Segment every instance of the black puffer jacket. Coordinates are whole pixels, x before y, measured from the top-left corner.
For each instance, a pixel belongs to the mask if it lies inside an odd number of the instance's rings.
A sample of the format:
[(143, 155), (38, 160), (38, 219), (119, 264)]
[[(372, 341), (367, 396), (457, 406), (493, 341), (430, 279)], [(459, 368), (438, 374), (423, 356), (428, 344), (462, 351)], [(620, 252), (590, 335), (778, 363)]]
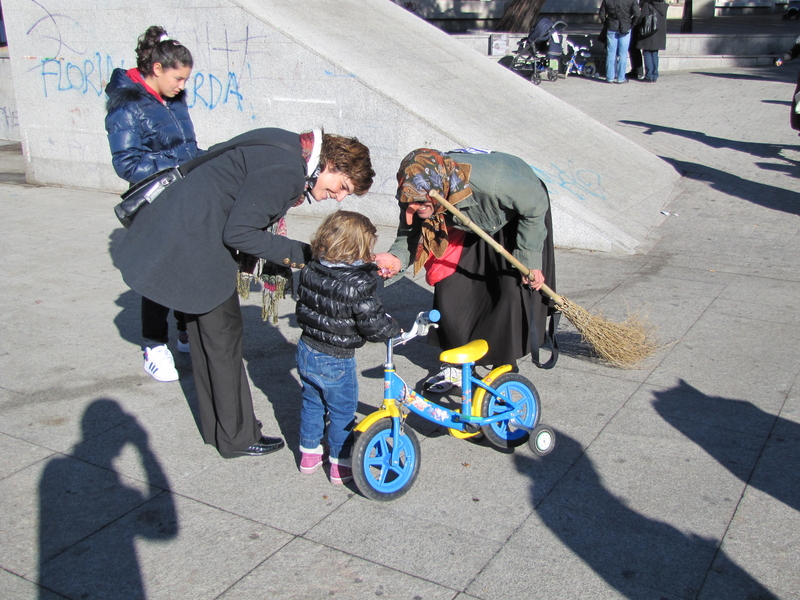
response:
[(313, 349), (340, 358), (353, 357), (355, 349), (364, 345), (366, 341), (379, 342), (395, 336), (401, 331), (398, 322), (384, 312), (382, 303), (377, 293), (376, 265), (372, 263), (359, 266), (340, 266), (328, 267), (313, 259), (301, 272), (296, 311), (298, 323), (303, 331), (302, 340)]
[(632, 23), (638, 22), (641, 12), (638, 0), (603, 0), (600, 7), (599, 13), (599, 17), (609, 32), (618, 32), (623, 35), (628, 33), (632, 27)]
[(195, 135), (184, 92), (173, 98), (165, 98), (165, 104), (161, 103), (140, 84), (133, 81), (123, 69), (115, 69), (105, 91), (108, 96), (105, 124), (112, 157), (112, 164), (118, 176), (133, 184), (162, 169), (180, 165), (204, 153), (197, 146)]

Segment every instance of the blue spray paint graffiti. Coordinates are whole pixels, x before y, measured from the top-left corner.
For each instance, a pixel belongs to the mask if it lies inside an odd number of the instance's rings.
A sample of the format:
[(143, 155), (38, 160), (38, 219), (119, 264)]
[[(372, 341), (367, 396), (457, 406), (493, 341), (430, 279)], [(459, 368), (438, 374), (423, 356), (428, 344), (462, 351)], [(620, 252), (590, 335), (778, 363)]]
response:
[[(110, 78), (115, 67), (124, 68), (124, 60), (115, 66), (112, 58), (107, 55), (103, 58), (100, 53), (96, 52), (93, 59), (86, 59), (82, 63), (49, 58), (42, 59), (40, 68), (44, 97), (48, 97), (57, 92), (75, 92), (83, 94), (92, 94), (100, 97), (104, 94), (105, 84)], [(243, 95), (239, 88), (238, 79), (235, 73), (228, 72), (224, 86), (220, 79), (212, 73), (197, 72), (190, 81), (186, 91), (190, 107), (203, 106), (210, 110), (234, 100), (239, 111), (243, 110)]]
[(0, 106), (0, 122), (4, 122), (4, 127), (9, 130), (19, 127), (18, 113), (10, 107), (4, 106)]
[(585, 169), (575, 169), (571, 161), (568, 161), (567, 171), (551, 162), (552, 172), (548, 172), (529, 164), (536, 174), (547, 186), (550, 193), (559, 193), (556, 188), (560, 188), (572, 196), (584, 201), (594, 198), (605, 201), (607, 197), (602, 187), (601, 177), (597, 172)]
[[(221, 80), (212, 74), (196, 73), (193, 78), (191, 91), (187, 85), (187, 98), (190, 98), (188, 107), (192, 108), (196, 106), (200, 103), (211, 111), (219, 105), (221, 100), (223, 104), (227, 104), (233, 96), (236, 100), (236, 107), (239, 111), (243, 111), (242, 101), (244, 96), (239, 92), (238, 80), (236, 74), (229, 71), (223, 94), (223, 86)], [(208, 82), (207, 87), (207, 91), (205, 88), (206, 81)]]
[[(84, 94), (91, 92), (100, 97), (104, 91), (104, 82), (108, 81), (111, 73), (115, 66), (111, 57), (107, 55), (104, 60), (100, 53), (96, 52), (93, 59), (86, 59), (81, 64), (52, 58), (41, 59), (41, 76), (44, 96), (49, 97), (51, 93), (57, 92), (74, 91)], [(124, 61), (119, 64), (120, 69), (124, 66)]]

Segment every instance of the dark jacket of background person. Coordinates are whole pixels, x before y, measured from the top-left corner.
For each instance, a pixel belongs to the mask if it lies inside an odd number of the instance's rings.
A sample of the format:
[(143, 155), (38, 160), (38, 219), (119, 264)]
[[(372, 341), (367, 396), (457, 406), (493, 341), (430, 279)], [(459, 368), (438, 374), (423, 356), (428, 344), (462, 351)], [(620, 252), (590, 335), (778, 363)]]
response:
[[(798, 102), (798, 94), (800, 94), (800, 72), (798, 72), (798, 78), (797, 85), (794, 91), (791, 109), (790, 122), (792, 128), (796, 130), (800, 130), (800, 114), (796, 113)], [(783, 62), (790, 61), (800, 56), (800, 37), (798, 37), (795, 42), (794, 46), (784, 53), (781, 58)]]
[(649, 4), (650, 9), (656, 12), (658, 27), (657, 31), (646, 37), (642, 37), (640, 31), (638, 35), (636, 48), (643, 51), (657, 51), (666, 49), (667, 21), (667, 16), (668, 4), (664, 2), (645, 0), (642, 4), (642, 17), (646, 14), (647, 9), (644, 5)]
[(372, 263), (355, 266), (327, 266), (314, 259), (301, 271), (296, 308), (297, 321), (303, 332), (301, 339), (314, 350), (340, 358), (349, 358), (355, 355), (354, 350), (364, 345), (366, 341), (379, 342), (395, 336), (401, 331), (397, 321), (385, 314), (381, 300), (377, 293), (376, 265)]
[(633, 23), (639, 18), (640, 10), (638, 0), (603, 0), (599, 12), (599, 18), (604, 24), (606, 30), (623, 34), (627, 33), (631, 30)]
[(238, 265), (234, 255), (237, 250), (281, 265), (301, 267), (312, 257), (308, 244), (264, 231), (297, 203), (304, 191), (306, 170), (298, 134), (279, 129), (265, 128), (250, 131), (223, 143), (227, 144), (253, 139), (267, 141), (274, 140), (294, 148), (296, 152), (270, 145), (254, 145), (231, 149), (191, 171), (188, 176), (170, 186), (150, 204), (141, 208), (115, 253), (115, 261), (125, 281), (134, 291), (163, 305), (186, 313), (203, 314), (219, 306), (233, 294), (236, 288)]
[(115, 69), (106, 90), (108, 97), (105, 124), (112, 156), (112, 164), (118, 176), (133, 184), (160, 170), (182, 164), (203, 153), (198, 149), (193, 126), (186, 101), (186, 93), (182, 92), (173, 98), (165, 98), (165, 104), (161, 103), (139, 83), (134, 82), (123, 69)]

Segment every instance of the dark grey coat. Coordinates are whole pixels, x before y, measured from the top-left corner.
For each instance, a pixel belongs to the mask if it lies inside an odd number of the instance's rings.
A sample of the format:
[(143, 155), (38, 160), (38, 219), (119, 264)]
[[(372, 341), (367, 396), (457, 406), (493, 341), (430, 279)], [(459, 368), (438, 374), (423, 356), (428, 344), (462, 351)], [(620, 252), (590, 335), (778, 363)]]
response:
[(114, 260), (125, 281), (134, 291), (160, 304), (186, 313), (199, 314), (208, 312), (220, 305), (235, 292), (238, 267), (234, 255), (236, 250), (277, 263), (300, 268), (311, 258), (310, 246), (263, 230), (279, 219), (298, 201), (304, 190), (306, 170), (298, 134), (278, 129), (251, 130), (225, 143), (254, 139), (275, 140), (297, 149), (295, 153), (273, 146), (246, 146), (230, 150), (200, 166), (168, 188), (150, 204), (140, 210), (115, 253)]
[(618, 32), (622, 34), (626, 34), (632, 29), (632, 24), (637, 22), (640, 15), (640, 10), (638, 0), (603, 0), (600, 7), (599, 14), (600, 21), (603, 22), (606, 30), (612, 32)]
[[(648, 8), (651, 7), (656, 11), (658, 22), (658, 30), (650, 36), (644, 37), (639, 36), (636, 47), (640, 50), (645, 51), (651, 51), (666, 50), (667, 20), (667, 15), (668, 5), (666, 2), (643, 0), (641, 9), (643, 18)], [(645, 7), (645, 4), (649, 4), (649, 7)]]

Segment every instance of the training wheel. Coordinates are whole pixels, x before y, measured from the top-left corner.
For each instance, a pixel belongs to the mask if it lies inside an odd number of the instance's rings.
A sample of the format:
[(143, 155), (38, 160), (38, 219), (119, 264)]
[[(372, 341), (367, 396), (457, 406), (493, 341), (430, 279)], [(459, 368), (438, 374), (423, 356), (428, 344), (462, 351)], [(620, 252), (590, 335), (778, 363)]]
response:
[(529, 447), (534, 454), (538, 456), (544, 456), (550, 453), (553, 449), (555, 445), (555, 434), (553, 430), (547, 426), (539, 425), (532, 431), (528, 440)]

